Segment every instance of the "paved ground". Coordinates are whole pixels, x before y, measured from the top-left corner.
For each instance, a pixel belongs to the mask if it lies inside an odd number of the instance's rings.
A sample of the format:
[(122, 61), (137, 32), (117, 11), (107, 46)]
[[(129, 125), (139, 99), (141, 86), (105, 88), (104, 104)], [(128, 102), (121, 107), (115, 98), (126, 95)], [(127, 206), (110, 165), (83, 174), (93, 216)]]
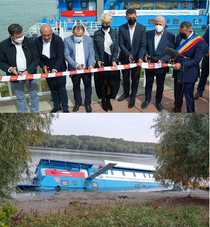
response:
[[(158, 113), (158, 112), (155, 106), (155, 82), (154, 86), (152, 98), (151, 102), (146, 110), (141, 109), (141, 105), (145, 98), (144, 93), (145, 89), (143, 85), (143, 81), (140, 81), (137, 95), (136, 100), (135, 106), (131, 109), (128, 108), (129, 98), (127, 98), (121, 102), (114, 100), (111, 101), (113, 107), (113, 111), (108, 111), (108, 113)], [(166, 78), (165, 87), (162, 101), (163, 109), (162, 113), (166, 113), (171, 111), (173, 107), (174, 99), (173, 80), (170, 76)], [(209, 113), (209, 85), (208, 83), (202, 97), (195, 101), (195, 113)], [(11, 113), (17, 112), (16, 100), (11, 100), (9, 101), (0, 101), (0, 113)], [(49, 113), (52, 108), (53, 108), (52, 101), (50, 101), (50, 95), (40, 96), (40, 113)], [(95, 92), (95, 88), (93, 88), (92, 101), (92, 105), (91, 103), (93, 113), (106, 113), (102, 108), (101, 103), (98, 99)], [(68, 94), (69, 100), (70, 112), (73, 113), (72, 109), (74, 104), (73, 91), (69, 89)], [(85, 113), (85, 107), (82, 105), (76, 113)], [(187, 112), (186, 108), (186, 104), (184, 100), (184, 102), (182, 110), (183, 114)], [(121, 86), (116, 99), (122, 94), (123, 90), (122, 85)], [(82, 95), (84, 98), (84, 94), (82, 90)], [(196, 93), (196, 87), (195, 90)]]

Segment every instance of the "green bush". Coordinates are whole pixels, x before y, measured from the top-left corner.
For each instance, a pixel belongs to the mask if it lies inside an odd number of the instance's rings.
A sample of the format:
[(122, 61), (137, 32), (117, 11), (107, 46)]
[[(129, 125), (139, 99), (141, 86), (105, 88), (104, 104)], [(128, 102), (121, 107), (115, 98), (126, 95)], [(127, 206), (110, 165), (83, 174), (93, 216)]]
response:
[(17, 208), (15, 207), (13, 207), (9, 204), (7, 204), (3, 207), (0, 206), (0, 227), (6, 227), (10, 226), (12, 222), (11, 217), (15, 215), (17, 212)]

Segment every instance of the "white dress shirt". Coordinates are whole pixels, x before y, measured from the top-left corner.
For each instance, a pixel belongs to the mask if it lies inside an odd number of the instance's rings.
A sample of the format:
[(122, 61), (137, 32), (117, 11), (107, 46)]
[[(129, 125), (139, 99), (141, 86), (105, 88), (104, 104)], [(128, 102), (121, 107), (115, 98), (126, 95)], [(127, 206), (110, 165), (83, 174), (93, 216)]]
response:
[(136, 24), (135, 22), (135, 24), (132, 29), (129, 25), (128, 25), (130, 37), (131, 45), (132, 45), (133, 38), (135, 30)]
[(23, 72), (21, 71), (25, 71), (27, 68), (27, 64), (25, 55), (22, 48), (22, 43), (18, 44), (15, 44), (12, 40), (13, 45), (14, 44), (16, 48), (16, 62), (17, 70)]
[(77, 65), (83, 64), (83, 69), (84, 69), (86, 68), (85, 63), (85, 57), (84, 50), (83, 41), (79, 42), (81, 43), (75, 43), (75, 47), (76, 53), (75, 61), (77, 62)]
[(162, 37), (164, 31), (159, 35), (155, 32), (154, 44), (155, 50), (156, 51), (160, 41)]
[(43, 39), (43, 44), (42, 55), (44, 55), (48, 58), (50, 58), (50, 49), (51, 39), (49, 42), (45, 42)]

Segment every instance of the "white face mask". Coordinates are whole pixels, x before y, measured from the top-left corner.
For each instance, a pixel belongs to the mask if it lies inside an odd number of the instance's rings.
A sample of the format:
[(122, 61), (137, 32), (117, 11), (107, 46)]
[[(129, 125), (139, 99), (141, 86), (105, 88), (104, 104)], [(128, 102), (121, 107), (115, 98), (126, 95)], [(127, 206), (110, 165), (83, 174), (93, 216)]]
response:
[(163, 30), (163, 26), (159, 25), (157, 25), (156, 24), (155, 29), (157, 32), (162, 32)]
[(15, 42), (19, 43), (19, 44), (23, 42), (24, 38), (24, 34), (23, 36), (14, 40)]

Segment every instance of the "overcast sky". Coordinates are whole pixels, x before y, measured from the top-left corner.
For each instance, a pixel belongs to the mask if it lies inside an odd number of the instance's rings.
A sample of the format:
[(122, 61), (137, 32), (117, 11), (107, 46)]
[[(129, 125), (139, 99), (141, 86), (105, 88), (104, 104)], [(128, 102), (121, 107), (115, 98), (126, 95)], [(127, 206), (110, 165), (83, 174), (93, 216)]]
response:
[(52, 126), (52, 134), (57, 135), (87, 135), (104, 137), (111, 138), (121, 138), (125, 140), (140, 142), (158, 142), (158, 138), (155, 138), (154, 129), (149, 129), (154, 124), (153, 119), (158, 115), (153, 113), (149, 114), (130, 113), (114, 113), (110, 114), (106, 113), (93, 113), (89, 114), (85, 113), (72, 113), (70, 114), (59, 114), (59, 119), (54, 120)]

